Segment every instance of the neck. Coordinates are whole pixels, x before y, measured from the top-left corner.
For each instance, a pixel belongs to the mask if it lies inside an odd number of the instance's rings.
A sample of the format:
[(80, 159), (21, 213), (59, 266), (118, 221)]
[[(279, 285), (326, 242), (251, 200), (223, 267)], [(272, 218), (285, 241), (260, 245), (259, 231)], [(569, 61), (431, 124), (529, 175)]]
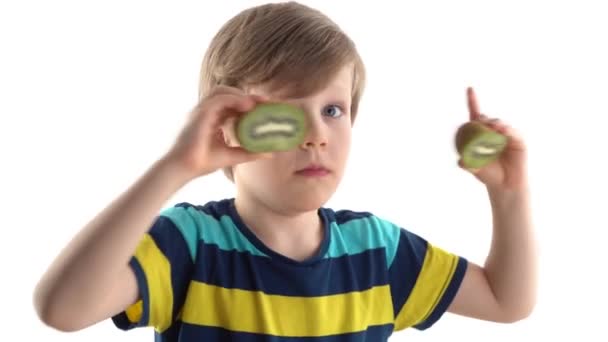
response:
[(275, 210), (261, 201), (243, 194), (239, 195), (235, 198), (235, 204), (238, 214), (247, 226), (267, 247), (280, 254), (297, 261), (301, 261), (309, 258), (316, 254), (323, 240), (323, 225), (317, 210), (304, 212), (290, 213), (283, 213)]

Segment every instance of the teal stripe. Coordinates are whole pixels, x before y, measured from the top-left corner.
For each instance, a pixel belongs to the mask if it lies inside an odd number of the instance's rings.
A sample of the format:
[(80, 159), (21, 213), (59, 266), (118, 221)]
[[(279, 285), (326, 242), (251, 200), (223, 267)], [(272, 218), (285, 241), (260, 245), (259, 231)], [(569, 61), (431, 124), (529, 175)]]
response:
[(390, 267), (394, 259), (399, 240), (400, 228), (390, 222), (381, 219), (375, 216), (369, 216), (369, 217), (354, 219), (340, 225), (334, 222), (331, 225), (331, 229), (332, 237), (328, 252), (327, 257), (331, 258), (361, 253), (369, 249), (384, 248), (386, 253), (387, 267)]
[(245, 238), (229, 216), (225, 215), (221, 217), (220, 221), (213, 217), (193, 207), (190, 206), (186, 207), (171, 207), (163, 210), (160, 214), (172, 220), (186, 240), (192, 260), (196, 260), (196, 252), (199, 241), (203, 241), (208, 244), (213, 244), (217, 245), (219, 249), (227, 251), (249, 252), (253, 255), (260, 256), (266, 256)]

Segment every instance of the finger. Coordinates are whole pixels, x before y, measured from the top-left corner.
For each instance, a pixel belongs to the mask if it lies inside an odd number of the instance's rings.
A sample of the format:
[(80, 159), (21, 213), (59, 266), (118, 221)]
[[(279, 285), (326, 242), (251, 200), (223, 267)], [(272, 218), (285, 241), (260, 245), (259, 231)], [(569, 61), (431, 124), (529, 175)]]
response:
[(230, 94), (225, 94), (219, 94), (209, 100), (208, 106), (208, 110), (213, 113), (215, 117), (221, 117), (223, 121), (226, 117), (239, 115), (245, 113), (254, 109), (257, 103), (251, 96)]
[(521, 134), (517, 130), (512, 127), (508, 125), (502, 125), (499, 127), (497, 127), (497, 131), (509, 138), (509, 149), (513, 150), (522, 151), (527, 150)]
[(261, 94), (255, 94), (249, 93), (239, 88), (227, 86), (218, 86), (213, 89), (209, 95), (209, 98), (222, 94), (230, 94), (238, 96), (246, 96), (250, 97), (255, 101), (259, 103), (271, 101), (268, 96)]
[[(225, 98), (232, 96), (236, 97), (242, 100), (242, 102), (236, 102), (234, 106), (226, 106), (223, 111), (212, 120), (213, 127), (217, 127), (220, 132), (221, 130), (225, 143), (230, 146), (235, 147), (239, 147), (238, 139), (236, 139), (236, 126), (239, 117), (245, 113), (254, 109), (257, 104), (269, 101), (269, 98), (263, 95), (255, 95), (253, 94), (247, 95), (243, 93), (234, 92), (229, 89), (224, 94), (220, 93), (216, 94), (216, 98), (222, 96)], [(239, 103), (245, 103), (240, 106)]]
[(269, 96), (258, 94), (249, 94), (249, 96), (257, 102), (259, 103), (270, 102), (271, 100)]
[(232, 95), (242, 97), (244, 97), (248, 95), (239, 88), (237, 88), (223, 85), (219, 85), (212, 88), (209, 92), (204, 98), (200, 99), (194, 109), (191, 113), (191, 116), (198, 116), (198, 114), (204, 106), (208, 109), (211, 102), (217, 101), (217, 97), (221, 95)]
[(478, 120), (481, 114), (480, 113), (479, 107), (475, 92), (474, 91), (472, 87), (468, 87), (467, 90), (467, 101), (469, 113), (469, 116), (470, 120)]
[(500, 119), (496, 118), (491, 118), (485, 115), (486, 114), (479, 113), (477, 120), (487, 125), (495, 125), (498, 123), (500, 123)]
[(240, 116), (256, 107), (256, 103), (252, 98), (226, 94), (222, 94), (206, 100), (201, 103), (190, 113), (188, 121), (195, 125), (199, 126), (202, 119), (205, 123), (204, 126), (214, 132), (213, 134), (217, 133), (228, 118), (233, 117)]
[(520, 133), (511, 126), (507, 124), (499, 118), (487, 118), (482, 121), (486, 126), (494, 131), (504, 135), (509, 139), (509, 148), (513, 150), (525, 150), (525, 145), (522, 137)]
[(242, 95), (246, 95), (246, 94), (242, 89), (234, 87), (223, 85), (220, 85), (216, 86), (208, 93), (207, 98), (211, 98), (216, 96), (220, 94), (225, 94)]
[(501, 119), (497, 118), (489, 118), (482, 114), (480, 118), (480, 121), (490, 128), (491, 128), (501, 133), (503, 133), (509, 130), (509, 126), (504, 123)]

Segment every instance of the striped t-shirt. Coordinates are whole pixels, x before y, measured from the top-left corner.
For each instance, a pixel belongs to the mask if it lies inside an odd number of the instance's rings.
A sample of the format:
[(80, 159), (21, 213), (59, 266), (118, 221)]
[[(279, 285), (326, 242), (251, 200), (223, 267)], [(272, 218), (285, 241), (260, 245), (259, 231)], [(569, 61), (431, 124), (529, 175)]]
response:
[(269, 249), (244, 224), (237, 213), (232, 198), (199, 205), (181, 203), (163, 210), (140, 242), (130, 263), (136, 275), (141, 300), (112, 318), (116, 326), (124, 330), (140, 327), (153, 327), (156, 341), (170, 342), (263, 341), (341, 342), (346, 341), (386, 341), (393, 332), (407, 328), (426, 329), (436, 322), (447, 309), (461, 283), (467, 264), (465, 259), (430, 244), (418, 235), (370, 213), (322, 208), (318, 211), (324, 227), (324, 239), (317, 255), (303, 262), (295, 261)]

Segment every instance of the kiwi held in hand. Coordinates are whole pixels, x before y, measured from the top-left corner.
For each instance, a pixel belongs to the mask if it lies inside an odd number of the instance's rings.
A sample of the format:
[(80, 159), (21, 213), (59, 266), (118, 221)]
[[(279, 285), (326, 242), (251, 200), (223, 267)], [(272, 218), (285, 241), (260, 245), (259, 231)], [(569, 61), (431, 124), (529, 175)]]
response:
[(305, 138), (307, 126), (305, 114), (303, 110), (295, 106), (279, 103), (265, 103), (257, 106), (250, 112), (245, 114), (239, 121), (236, 128), (237, 136), (241, 146), (247, 150), (256, 153), (276, 151), (285, 151), (290, 150), (299, 145)]
[(496, 132), (479, 122), (475, 121), (471, 121), (460, 126), (456, 134), (455, 140), (456, 148), (461, 157), (463, 163), (465, 167), (473, 169), (481, 168), (497, 159), (505, 148), (507, 144), (507, 137), (500, 133)]

